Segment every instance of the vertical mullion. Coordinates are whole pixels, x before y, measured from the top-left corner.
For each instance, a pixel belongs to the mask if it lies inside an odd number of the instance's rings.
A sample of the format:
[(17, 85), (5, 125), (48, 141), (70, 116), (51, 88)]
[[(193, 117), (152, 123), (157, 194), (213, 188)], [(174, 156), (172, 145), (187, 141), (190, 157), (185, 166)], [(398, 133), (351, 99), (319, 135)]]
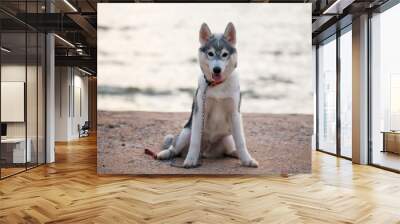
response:
[(71, 75), (72, 81), (71, 93), (72, 95), (72, 116), (74, 120), (75, 118), (75, 71), (74, 67), (70, 67), (72, 68), (72, 77)]
[(341, 76), (340, 51), (340, 39), (341, 33), (339, 29), (339, 27), (337, 27), (336, 38), (336, 152), (337, 156), (341, 157), (341, 111), (340, 104), (341, 100), (340, 93)]
[(68, 81), (68, 118), (71, 117), (71, 84), (72, 86), (71, 79), (71, 70), (68, 70), (68, 66), (67, 68), (68, 74), (68, 78), (67, 83)]
[[(47, 145), (48, 145), (47, 140), (47, 124), (48, 126), (47, 117), (47, 81), (48, 77), (47, 66), (47, 47), (48, 39), (47, 41), (48, 35), (48, 34), (46, 31), (44, 34), (44, 56), (43, 54), (44, 62), (44, 68), (42, 69), (42, 73), (44, 70), (44, 77), (42, 81), (43, 82), (44, 82), (44, 125), (44, 137), (43, 135), (44, 141), (44, 159), (43, 163), (47, 163), (47, 150), (48, 152)], [(47, 12), (47, 4), (46, 6), (46, 14)]]
[(372, 95), (371, 97), (372, 91), (372, 82), (371, 84), (372, 75), (371, 70), (372, 72), (372, 65), (371, 61), (372, 51), (372, 31), (371, 26), (372, 12), (370, 11), (368, 12), (367, 29), (367, 45), (368, 49), (367, 58), (367, 67), (368, 65), (367, 74), (367, 86), (368, 84), (367, 91), (367, 104), (368, 102), (367, 109), (368, 107), (367, 114), (368, 122), (367, 126), (368, 138), (367, 136), (368, 146), (367, 144), (368, 150), (368, 157), (367, 155), (368, 164), (373, 164), (372, 141)]
[[(48, 151), (47, 147), (48, 143), (47, 140), (47, 127), (48, 123), (47, 120), (47, 91), (47, 83), (48, 77), (47, 60), (48, 60), (47, 56), (47, 52), (48, 34), (46, 30), (44, 33), (44, 57), (43, 55), (44, 61), (44, 69), (42, 69), (42, 73), (44, 70), (44, 137), (43, 135), (44, 141), (44, 163), (47, 163), (47, 151)], [(48, 0), (45, 0), (44, 5), (45, 3), (45, 13), (48, 13)], [(42, 75), (43, 77), (43, 72)]]
[[(59, 99), (60, 104), (59, 102), (60, 119), (62, 116), (62, 93), (61, 95), (62, 91), (62, 77), (64, 76), (62, 71), (61, 73), (60, 71), (60, 75), (58, 77), (59, 91), (60, 89), (59, 93), (60, 91), (59, 98)], [(68, 73), (68, 68), (67, 71)]]
[[(27, 85), (28, 81), (27, 77), (28, 69), (28, 45), (28, 27), (26, 23), (25, 24), (25, 89), (24, 87), (25, 93), (24, 92), (25, 97), (24, 104), (25, 109), (24, 107), (25, 128), (25, 170), (27, 170), (27, 150), (28, 146), (27, 137), (27, 127), (28, 123), (27, 114), (27, 90), (28, 86)], [(25, 21), (27, 21), (27, 0), (25, 2)]]
[(316, 47), (316, 76), (315, 80), (316, 84), (315, 89), (316, 87), (316, 112), (315, 110), (316, 116), (316, 148), (318, 151), (319, 147), (319, 44), (317, 44)]
[[(36, 78), (36, 160), (36, 166), (40, 165), (39, 164), (39, 136), (38, 138), (39, 132), (39, 83), (38, 85), (39, 79), (39, 69), (38, 71), (39, 63), (39, 33), (37, 29), (36, 34)], [(37, 0), (36, 3), (36, 13), (39, 14), (39, 9), (38, 4), (39, 6), (39, 1)]]
[[(1, 85), (2, 75), (1, 71), (2, 65), (2, 53), (0, 50), (0, 125), (2, 124), (1, 119), (1, 109), (2, 111), (1, 104)], [(1, 154), (2, 150), (1, 143), (0, 146), (0, 179), (2, 179), (2, 172), (1, 174), (2, 169)], [(1, 27), (2, 29), (1, 24), (3, 23), (0, 23), (0, 48), (2, 45), (2, 34), (1, 29), (2, 31)], [(0, 135), (1, 137), (1, 133)]]

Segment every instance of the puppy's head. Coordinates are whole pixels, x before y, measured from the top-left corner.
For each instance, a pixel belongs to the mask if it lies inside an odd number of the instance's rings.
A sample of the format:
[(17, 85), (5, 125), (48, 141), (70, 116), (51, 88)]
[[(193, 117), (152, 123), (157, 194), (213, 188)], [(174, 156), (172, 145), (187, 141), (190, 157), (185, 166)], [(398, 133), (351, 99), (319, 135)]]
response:
[(206, 23), (203, 23), (200, 30), (199, 34), (199, 38), (201, 46), (199, 49), (199, 58), (200, 66), (207, 80), (211, 82), (223, 82), (233, 71), (237, 65), (237, 54), (235, 46), (236, 44), (236, 31), (234, 25), (231, 23), (228, 24), (225, 30), (224, 34), (213, 34), (210, 30)]

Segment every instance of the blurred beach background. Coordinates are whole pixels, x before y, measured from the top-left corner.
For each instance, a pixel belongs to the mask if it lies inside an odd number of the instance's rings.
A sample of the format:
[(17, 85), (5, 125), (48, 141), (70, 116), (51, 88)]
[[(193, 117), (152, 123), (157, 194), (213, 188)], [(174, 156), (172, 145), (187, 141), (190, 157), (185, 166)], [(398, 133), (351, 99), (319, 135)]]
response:
[(98, 111), (147, 111), (170, 112), (190, 112), (194, 92), (196, 90), (198, 77), (201, 73), (198, 63), (198, 53), (199, 43), (198, 33), (201, 23), (206, 22), (213, 32), (222, 33), (229, 21), (233, 22), (237, 30), (238, 72), (240, 76), (242, 96), (241, 112), (313, 114), (313, 105), (311, 47), (311, 4), (264, 4), (260, 3), (248, 4), (128, 4), (98, 4)]

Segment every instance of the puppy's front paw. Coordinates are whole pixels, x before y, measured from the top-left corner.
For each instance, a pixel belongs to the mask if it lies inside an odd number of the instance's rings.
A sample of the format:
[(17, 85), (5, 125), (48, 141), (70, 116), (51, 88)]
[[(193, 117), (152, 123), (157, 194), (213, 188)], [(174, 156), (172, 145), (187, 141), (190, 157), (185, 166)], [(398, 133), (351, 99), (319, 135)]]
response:
[(247, 159), (249, 160), (241, 161), (241, 164), (242, 166), (251, 167), (257, 168), (259, 166), (258, 162), (254, 159), (252, 158)]
[(191, 156), (187, 156), (183, 164), (183, 167), (186, 168), (193, 168), (198, 166), (198, 158)]

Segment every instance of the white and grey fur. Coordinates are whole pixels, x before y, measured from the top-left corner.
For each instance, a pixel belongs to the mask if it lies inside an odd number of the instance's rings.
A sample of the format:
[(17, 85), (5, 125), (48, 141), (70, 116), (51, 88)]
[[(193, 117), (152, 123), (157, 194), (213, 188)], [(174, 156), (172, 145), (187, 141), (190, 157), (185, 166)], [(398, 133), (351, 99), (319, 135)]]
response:
[[(157, 159), (163, 160), (172, 158), (176, 156), (186, 156), (182, 167), (189, 168), (198, 166), (200, 156), (207, 158), (216, 158), (224, 156), (230, 156), (238, 158), (243, 166), (258, 167), (258, 162), (249, 154), (246, 143), (240, 111), (240, 104), (241, 98), (240, 91), (239, 78), (235, 71), (237, 65), (236, 38), (236, 32), (233, 24), (229, 23), (226, 28), (224, 34), (212, 34), (206, 23), (202, 23), (199, 37), (201, 45), (199, 52), (199, 60), (202, 73), (198, 80), (198, 86), (192, 106), (192, 111), (188, 121), (178, 136), (174, 137), (171, 135), (166, 136), (164, 140), (163, 150), (157, 154)], [(217, 85), (210, 85), (216, 80), (223, 81)]]

